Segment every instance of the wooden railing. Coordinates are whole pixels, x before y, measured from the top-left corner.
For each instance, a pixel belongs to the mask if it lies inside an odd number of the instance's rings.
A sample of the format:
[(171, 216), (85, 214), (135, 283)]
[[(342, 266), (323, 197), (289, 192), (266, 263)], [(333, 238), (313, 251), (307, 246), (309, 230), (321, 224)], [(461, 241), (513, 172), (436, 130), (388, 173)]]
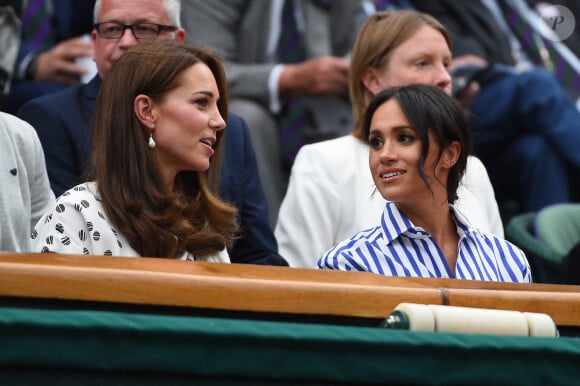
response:
[(365, 318), (384, 318), (401, 302), (440, 304), (545, 313), (551, 316), (558, 326), (580, 327), (580, 286), (541, 284), (522, 284), (496, 283), (447, 279), (429, 279), (386, 277), (368, 273), (323, 271), (278, 267), (176, 261), (164, 259), (81, 256), (46, 254), (18, 254), (0, 253), (0, 298), (26, 298), (116, 303), (140, 305), (169, 306), (235, 311)]

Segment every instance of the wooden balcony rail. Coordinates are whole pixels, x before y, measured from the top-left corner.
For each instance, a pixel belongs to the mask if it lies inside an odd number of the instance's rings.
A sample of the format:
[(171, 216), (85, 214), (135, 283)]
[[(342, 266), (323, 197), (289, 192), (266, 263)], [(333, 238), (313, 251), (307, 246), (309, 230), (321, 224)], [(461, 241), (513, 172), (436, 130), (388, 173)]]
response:
[(82, 256), (47, 254), (22, 254), (0, 253), (0, 298), (27, 298), (195, 308), (201, 309), (294, 315), (314, 315), (377, 319), (384, 318), (401, 302), (439, 304), (544, 313), (549, 314), (558, 326), (580, 327), (580, 286), (544, 284), (518, 284), (442, 279), (386, 277), (368, 273), (323, 271), (280, 267), (178, 261), (165, 259)]

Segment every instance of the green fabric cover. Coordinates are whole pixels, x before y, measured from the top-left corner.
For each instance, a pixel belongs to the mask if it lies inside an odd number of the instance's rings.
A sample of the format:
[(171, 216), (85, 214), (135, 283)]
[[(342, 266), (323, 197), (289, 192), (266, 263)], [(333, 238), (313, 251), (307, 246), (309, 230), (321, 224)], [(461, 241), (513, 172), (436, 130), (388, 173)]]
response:
[(580, 240), (580, 204), (571, 203), (573, 204), (557, 204), (548, 206), (539, 211), (536, 215), (534, 221), (534, 228), (537, 238), (545, 243), (562, 255), (566, 255)]
[(532, 278), (534, 282), (560, 283), (563, 281), (561, 264), (564, 258), (563, 254), (557, 251), (548, 244), (537, 238), (534, 233), (533, 224), (536, 213), (533, 211), (513, 216), (506, 226), (505, 231), (506, 239), (510, 241), (523, 250), (531, 266), (532, 272)]
[(28, 379), (32, 385), (36, 376), (48, 376), (51, 381), (42, 384), (86, 384), (89, 379), (95, 384), (187, 384), (187, 380), (201, 384), (221, 385), (230, 384), (248, 385), (277, 384), (398, 384), (484, 385), (495, 384), (524, 385), (577, 385), (580, 379), (580, 338), (542, 338), (415, 332), (377, 328), (200, 317), (84, 310), (63, 310), (4, 307), (0, 309), (0, 384), (21, 384)]

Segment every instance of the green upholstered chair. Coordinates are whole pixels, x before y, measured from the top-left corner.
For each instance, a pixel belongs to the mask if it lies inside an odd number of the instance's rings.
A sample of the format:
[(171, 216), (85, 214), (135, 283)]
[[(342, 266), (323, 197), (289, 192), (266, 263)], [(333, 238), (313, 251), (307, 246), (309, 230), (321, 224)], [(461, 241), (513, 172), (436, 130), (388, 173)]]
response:
[(534, 227), (537, 238), (541, 240), (550, 246), (559, 253), (563, 254), (567, 254), (580, 239), (580, 204), (572, 203), (570, 204), (559, 204), (549, 206), (539, 211), (536, 216), (534, 222)]
[(562, 261), (575, 244), (580, 241), (580, 204), (555, 204), (547, 207), (537, 212), (529, 212), (512, 216), (506, 227), (506, 238), (521, 248), (526, 254), (531, 265), (534, 281), (553, 283), (562, 283), (563, 279), (562, 270)]

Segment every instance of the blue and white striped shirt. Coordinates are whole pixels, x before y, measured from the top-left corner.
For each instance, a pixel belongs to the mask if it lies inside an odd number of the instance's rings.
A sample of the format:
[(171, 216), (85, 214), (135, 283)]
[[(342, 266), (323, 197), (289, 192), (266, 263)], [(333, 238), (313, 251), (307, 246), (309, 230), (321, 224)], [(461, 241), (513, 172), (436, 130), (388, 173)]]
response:
[(531, 271), (524, 253), (519, 248), (507, 241), (494, 235), (485, 233), (473, 227), (459, 211), (451, 206), (457, 226), (459, 236), (458, 253), (455, 269), (455, 275), (453, 275), (441, 250), (433, 238), (422, 228), (414, 226), (406, 216), (400, 212), (394, 203), (388, 202), (383, 213), (380, 226), (360, 232), (349, 239), (339, 243), (326, 252), (318, 261), (318, 268), (323, 269), (333, 269), (349, 271), (365, 271), (390, 276), (450, 278), (506, 282), (531, 282)]

